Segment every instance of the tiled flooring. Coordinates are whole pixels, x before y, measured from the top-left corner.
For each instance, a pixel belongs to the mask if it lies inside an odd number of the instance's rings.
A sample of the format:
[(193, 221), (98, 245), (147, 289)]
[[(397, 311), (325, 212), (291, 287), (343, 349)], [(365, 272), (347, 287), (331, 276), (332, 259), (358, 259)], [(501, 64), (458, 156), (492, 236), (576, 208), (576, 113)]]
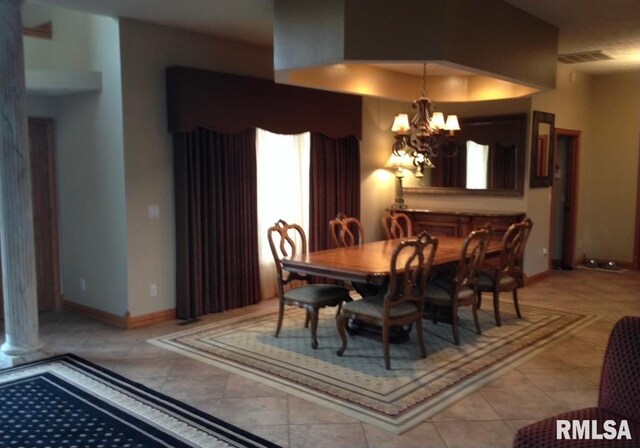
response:
[[(621, 316), (640, 313), (640, 272), (613, 273), (587, 270), (575, 270), (567, 272), (553, 272), (551, 277), (520, 290), (522, 302), (553, 305), (600, 315), (600, 319), (559, 344), (507, 373), (492, 383), (464, 398), (439, 414), (400, 436), (394, 435), (279, 391), (148, 344), (145, 339), (184, 329), (172, 322), (132, 331), (122, 331), (67, 312), (43, 313), (40, 319), (41, 338), (49, 351), (56, 353), (72, 352), (282, 445), (289, 448), (390, 447), (456, 447), (510, 447), (515, 431), (521, 426), (566, 410), (596, 405), (602, 359), (611, 328)], [(274, 305), (273, 300), (255, 307), (207, 317), (204, 321), (213, 321)]]

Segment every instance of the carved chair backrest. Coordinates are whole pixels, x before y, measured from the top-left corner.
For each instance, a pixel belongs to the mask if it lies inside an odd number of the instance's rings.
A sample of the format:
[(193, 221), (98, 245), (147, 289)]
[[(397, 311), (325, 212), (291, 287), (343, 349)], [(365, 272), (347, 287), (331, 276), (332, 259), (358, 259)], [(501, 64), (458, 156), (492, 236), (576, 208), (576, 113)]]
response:
[(533, 224), (529, 217), (520, 222), (512, 224), (503, 236), (501, 252), (501, 264), (500, 269), (507, 274), (518, 277), (522, 275), (524, 254), (526, 246)]
[(460, 286), (474, 287), (477, 283), (478, 273), (483, 265), (488, 245), (490, 241), (493, 230), (491, 224), (487, 224), (482, 228), (471, 231), (465, 240), (462, 247), (460, 259), (457, 272), (455, 278), (455, 282)]
[(382, 221), (386, 236), (386, 239), (391, 239), (411, 237), (413, 235), (412, 224), (408, 215), (400, 212), (393, 211), (391, 212), (386, 212), (383, 217)]
[(329, 228), (332, 239), (336, 247), (348, 247), (360, 245), (364, 242), (364, 230), (360, 221), (356, 218), (352, 217), (348, 217), (339, 212), (335, 219), (329, 220)]
[(384, 303), (384, 319), (388, 318), (393, 307), (408, 301), (416, 303), (420, 312), (422, 311), (427, 284), (438, 244), (438, 240), (431, 237), (430, 233), (423, 231), (415, 238), (404, 240), (393, 250), (390, 265), (390, 280)]
[(284, 258), (290, 258), (298, 254), (307, 254), (307, 242), (305, 233), (301, 226), (297, 224), (289, 224), (283, 220), (279, 220), (273, 226), (268, 229), (268, 239), (270, 248), (274, 259), (278, 281), (284, 285), (294, 278), (299, 279), (303, 279), (306, 277), (292, 274), (285, 278), (281, 261)]

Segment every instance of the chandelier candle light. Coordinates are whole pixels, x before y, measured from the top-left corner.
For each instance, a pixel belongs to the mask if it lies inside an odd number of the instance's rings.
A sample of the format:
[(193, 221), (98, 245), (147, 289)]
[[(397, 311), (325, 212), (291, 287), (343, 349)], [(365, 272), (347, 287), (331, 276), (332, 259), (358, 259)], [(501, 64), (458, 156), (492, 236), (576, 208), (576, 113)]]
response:
[(426, 62), (423, 66), (422, 92), (421, 97), (413, 101), (412, 108), (416, 112), (409, 123), (408, 114), (398, 114), (395, 118), (391, 129), (394, 134), (393, 154), (400, 157), (408, 153), (412, 159), (416, 177), (423, 177), (424, 168), (434, 168), (433, 159), (439, 156), (441, 147), (449, 143), (456, 130), (460, 130), (458, 119), (456, 115), (449, 115), (446, 120), (442, 112), (431, 113), (431, 100), (426, 97)]

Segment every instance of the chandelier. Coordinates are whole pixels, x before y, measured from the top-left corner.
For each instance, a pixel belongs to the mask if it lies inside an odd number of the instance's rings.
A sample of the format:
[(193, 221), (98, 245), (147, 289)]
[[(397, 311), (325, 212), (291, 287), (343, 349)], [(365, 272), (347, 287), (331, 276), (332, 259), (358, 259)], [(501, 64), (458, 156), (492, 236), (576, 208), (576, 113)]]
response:
[(392, 147), (394, 155), (401, 157), (407, 154), (412, 158), (416, 177), (423, 177), (425, 168), (435, 168), (433, 161), (440, 153), (449, 156), (454, 156), (456, 151), (451, 154), (444, 153), (451, 143), (450, 137), (454, 135), (454, 131), (461, 129), (456, 115), (449, 115), (446, 120), (442, 112), (431, 113), (431, 100), (426, 97), (426, 62), (423, 66), (422, 90), (421, 97), (413, 101), (412, 108), (415, 112), (410, 122), (407, 114), (399, 114), (395, 117), (392, 128), (395, 141)]

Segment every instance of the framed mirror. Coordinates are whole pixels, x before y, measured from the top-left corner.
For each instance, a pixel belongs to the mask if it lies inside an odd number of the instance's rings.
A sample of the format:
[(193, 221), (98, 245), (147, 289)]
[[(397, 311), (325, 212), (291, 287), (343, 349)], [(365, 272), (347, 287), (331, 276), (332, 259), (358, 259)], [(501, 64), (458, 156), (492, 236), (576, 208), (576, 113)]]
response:
[(425, 169), (422, 178), (417, 178), (412, 174), (406, 174), (404, 178), (403, 191), (410, 193), (507, 196), (522, 196), (523, 192), (524, 178), (527, 114), (465, 118), (460, 119), (461, 130), (456, 133), (449, 146), (440, 149), (440, 153), (433, 161), (435, 168)]
[(555, 114), (537, 111), (533, 111), (532, 124), (531, 159), (530, 182), (530, 187), (534, 188), (541, 187), (548, 187), (552, 185), (553, 160), (554, 154), (555, 130), (554, 124), (555, 120)]

